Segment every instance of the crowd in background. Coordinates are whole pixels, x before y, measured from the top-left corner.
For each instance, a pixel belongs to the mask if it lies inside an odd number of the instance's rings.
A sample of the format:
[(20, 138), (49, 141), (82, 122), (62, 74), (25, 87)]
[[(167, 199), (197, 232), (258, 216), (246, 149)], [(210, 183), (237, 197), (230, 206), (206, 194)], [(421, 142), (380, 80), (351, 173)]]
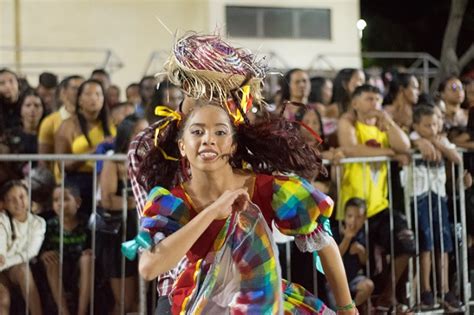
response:
[[(406, 192), (413, 198), (412, 209), (416, 205), (420, 236), (422, 305), (434, 307), (430, 252), (435, 246), (440, 254), (436, 261), (451, 266), (448, 255), (454, 248), (452, 223), (453, 203), (448, 185), (453, 177), (449, 163), (461, 164), (461, 157), (455, 148), (474, 149), (474, 79), (451, 76), (443, 79), (436, 92), (422, 91), (417, 77), (402, 71), (385, 72), (381, 77), (370, 77), (361, 69), (342, 69), (333, 77), (312, 77), (304, 70), (292, 69), (283, 76), (277, 92), (267, 89), (266, 103), (248, 113), (251, 121), (277, 116), (293, 121), (307, 140), (327, 162), (326, 172), (311, 180), (316, 187), (337, 201), (333, 231), (343, 257), (350, 286), (356, 304), (362, 309), (372, 294), (377, 293), (377, 305), (391, 305), (393, 293), (389, 265), (394, 262), (397, 282), (404, 277), (408, 260), (415, 252), (413, 231), (406, 226), (404, 198), (392, 198), (395, 215), (395, 258), (387, 261), (390, 249), (386, 228), (389, 204), (386, 179), (391, 178), (392, 193), (397, 196)], [(126, 166), (121, 162), (106, 161), (97, 165), (99, 176), (98, 191), (93, 191), (92, 183), (95, 166), (91, 161), (64, 161), (64, 190), (61, 185), (62, 176), (59, 163), (47, 162), (28, 163), (11, 161), (0, 163), (0, 235), (6, 235), (0, 241), (0, 313), (19, 312), (17, 302), (28, 295), (31, 314), (48, 314), (60, 305), (65, 314), (88, 314), (90, 287), (106, 288), (95, 292), (111, 303), (101, 303), (102, 311), (119, 314), (121, 298), (121, 276), (125, 276), (125, 311), (137, 310), (138, 273), (136, 263), (127, 262), (123, 271), (120, 245), (124, 228), (129, 239), (136, 234), (136, 203), (130, 192)], [(177, 111), (184, 98), (180, 88), (149, 75), (128, 85), (123, 94), (104, 69), (95, 69), (88, 78), (78, 75), (72, 75), (59, 79), (54, 73), (40, 74), (38, 87), (31, 87), (25, 79), (9, 69), (0, 69), (0, 154), (126, 154), (131, 139), (142, 130), (159, 119), (154, 113), (155, 105), (164, 105)], [(309, 278), (314, 262), (311, 255), (292, 250), (292, 277), (312, 292), (314, 282)], [(461, 179), (466, 189), (468, 228), (473, 226), (474, 195), (471, 188), (474, 159), (469, 152), (463, 155), (466, 172)], [(456, 308), (460, 306), (454, 287), (460, 286), (445, 268), (439, 290), (447, 307)], [(89, 278), (92, 258), (91, 232), (88, 225), (93, 207), (94, 193), (98, 202), (96, 257), (96, 284)], [(394, 159), (389, 169), (383, 162), (376, 165), (357, 163), (345, 166), (340, 172), (335, 171), (344, 157), (365, 157), (388, 156)], [(426, 218), (428, 203), (434, 205), (435, 217), (443, 217), (433, 224), (443, 237), (432, 237)], [(64, 212), (63, 258), (59, 256), (61, 208)], [(412, 149), (420, 151), (422, 158), (410, 169)], [(125, 201), (127, 208), (127, 224), (122, 226), (122, 209)], [(370, 245), (366, 244), (364, 224), (368, 219)], [(468, 240), (468, 248), (473, 252), (472, 228)], [(373, 267), (370, 275), (364, 272), (368, 260)], [(61, 264), (63, 278), (62, 289), (58, 278)], [(323, 285), (320, 294), (332, 295)], [(29, 175), (32, 180), (29, 188), (26, 179)], [(408, 190), (413, 179), (418, 183)]]

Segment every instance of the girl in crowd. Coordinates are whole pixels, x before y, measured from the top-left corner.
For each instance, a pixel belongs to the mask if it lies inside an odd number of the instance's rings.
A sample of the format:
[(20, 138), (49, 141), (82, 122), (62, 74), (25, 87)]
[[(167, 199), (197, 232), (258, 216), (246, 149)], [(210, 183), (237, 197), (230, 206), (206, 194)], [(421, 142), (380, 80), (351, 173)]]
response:
[[(45, 268), (48, 283), (59, 313), (66, 315), (72, 314), (87, 315), (90, 301), (91, 281), (91, 271), (92, 255), (89, 230), (87, 228), (86, 222), (78, 216), (77, 212), (81, 203), (80, 191), (76, 186), (66, 185), (63, 190), (60, 186), (56, 186), (53, 192), (53, 209), (55, 216), (51, 218), (47, 221), (47, 229), (45, 239), (42, 250), (41, 260)], [(60, 266), (60, 242), (61, 220), (61, 211), (63, 211), (63, 252), (62, 263)], [(76, 312), (72, 312), (69, 307), (70, 303), (77, 306)], [(58, 275), (61, 267), (63, 278), (61, 283)], [(66, 299), (66, 296), (73, 296), (75, 300)], [(62, 290), (62, 297), (59, 291)]]
[[(282, 107), (281, 111), (284, 117), (290, 120), (294, 120), (295, 114), (300, 106), (299, 104), (308, 105), (308, 97), (311, 91), (311, 87), (308, 74), (304, 71), (300, 69), (292, 69), (285, 74), (281, 83), (281, 99), (282, 105), (286, 105)], [(285, 102), (290, 102), (287, 104)]]
[(45, 107), (39, 95), (33, 90), (28, 90), (22, 97), (20, 101), (20, 109), (22, 128), (18, 135), (20, 140), (18, 149), (19, 149), (17, 153), (38, 153), (38, 139), (37, 135), (39, 130), (40, 123), (45, 113)]
[(321, 131), (323, 131), (326, 137), (325, 141), (332, 147), (337, 146), (337, 136), (336, 132), (337, 128), (337, 124), (339, 117), (337, 107), (330, 105), (333, 93), (333, 84), (331, 80), (323, 77), (315, 77), (311, 79), (311, 93), (309, 99), (310, 105), (315, 107), (320, 114), (321, 118), (322, 127)]
[[(318, 153), (306, 145), (295, 125), (283, 119), (261, 121), (251, 126), (244, 112), (251, 107), (251, 100), (258, 103), (260, 99), (260, 84), (264, 71), (253, 56), (242, 50), (236, 50), (215, 36), (199, 36), (192, 34), (179, 40), (168, 64), (168, 73), (197, 101), (191, 112), (184, 117), (178, 113), (165, 108), (158, 108), (157, 112), (166, 117), (157, 128), (155, 146), (142, 162), (138, 178), (151, 192), (143, 213), (142, 230), (137, 238), (123, 245), (123, 251), (132, 258), (139, 247), (145, 249), (140, 257), (139, 270), (144, 279), (152, 279), (174, 267), (185, 254), (190, 261), (179, 277), (170, 296), (172, 313), (200, 314), (229, 312), (257, 314), (286, 312), (306, 314), (333, 313), (300, 286), (282, 280), (273, 238), (269, 228), (273, 219), (282, 233), (294, 235), (301, 251), (319, 251), (322, 264), (330, 285), (334, 288), (339, 314), (356, 314), (357, 310), (351, 301), (344, 270), (337, 246), (325, 227), (332, 208), (332, 201), (301, 177), (272, 175), (272, 173), (298, 173), (312, 178), (322, 168)], [(212, 63), (206, 63), (210, 55), (215, 58)], [(193, 50), (205, 46), (206, 50)]]
[(419, 90), (419, 85), (418, 81), (414, 75), (406, 73), (399, 73), (394, 76), (389, 86), (389, 91), (383, 102), (384, 109), (392, 118), (407, 134), (411, 131), (413, 107), (418, 102)]
[[(344, 155), (341, 149), (330, 147), (323, 129), (322, 120), (321, 116), (317, 110), (313, 108), (307, 108), (301, 107), (296, 114), (296, 122), (298, 122), (302, 136), (306, 143), (315, 148), (321, 151), (321, 156), (322, 158), (331, 162), (337, 164), (340, 159), (344, 158)], [(330, 194), (331, 186), (331, 178), (335, 183), (336, 177), (335, 169), (331, 169), (330, 176), (326, 175), (327, 176), (318, 176), (318, 179), (314, 178), (313, 185), (325, 194)], [(334, 197), (332, 193), (330, 197)], [(317, 135), (314, 134), (315, 131)]]
[(333, 82), (333, 92), (332, 97), (331, 104), (328, 110), (337, 112), (337, 117), (339, 117), (349, 109), (351, 100), (351, 96), (355, 89), (365, 83), (365, 75), (363, 71), (359, 69), (351, 68), (344, 68), (338, 72)]
[[(122, 162), (110, 161), (105, 161), (101, 175), (100, 187), (101, 191), (101, 205), (109, 215), (122, 223), (123, 193), (124, 188), (131, 188), (130, 182), (127, 178), (127, 170), (125, 166)], [(110, 282), (114, 298), (114, 308), (112, 314), (120, 314), (120, 304), (122, 300), (121, 292), (122, 280), (122, 256), (120, 250), (120, 245), (122, 241), (123, 226), (114, 234), (98, 233), (99, 241), (104, 244), (103, 249), (100, 254), (105, 276)], [(114, 153), (121, 154), (126, 154), (131, 139), (149, 125), (146, 120), (135, 115), (130, 115), (124, 119), (118, 127), (116, 136)], [(124, 310), (126, 313), (136, 311), (136, 307), (135, 303), (138, 289), (137, 268), (136, 263), (127, 261), (125, 265), (125, 283)], [(126, 232), (127, 238), (131, 238), (136, 234), (137, 230), (136, 204), (134, 198), (127, 193), (127, 219)]]
[(445, 127), (448, 132), (453, 128), (461, 128), (466, 127), (467, 123), (467, 114), (461, 107), (465, 97), (464, 87), (460, 80), (455, 76), (450, 76), (441, 82), (438, 88), (438, 93), (445, 105)]
[(0, 314), (9, 314), (10, 304), (10, 293), (11, 285), (19, 287), (24, 299), (28, 299), (28, 303), (29, 309), (32, 315), (42, 315), (42, 307), (37, 287), (31, 271), (29, 267), (29, 260), (37, 256), (43, 242), (46, 226), (45, 221), (40, 217), (29, 212), (28, 193), (27, 188), (23, 182), (15, 180), (5, 183), (0, 190), (0, 196), (5, 212), (0, 212)]
[[(93, 79), (89, 79), (81, 84), (78, 90), (78, 95), (76, 103), (76, 115), (64, 121), (55, 136), (55, 151), (59, 154), (91, 154), (95, 152), (97, 145), (107, 139), (111, 141), (116, 132), (115, 128), (109, 119), (105, 104), (104, 91), (100, 82)], [(92, 208), (92, 175), (94, 164), (89, 161), (66, 161), (65, 160), (66, 181), (76, 184), (81, 192), (82, 198), (82, 203), (79, 212), (86, 216), (90, 215)]]

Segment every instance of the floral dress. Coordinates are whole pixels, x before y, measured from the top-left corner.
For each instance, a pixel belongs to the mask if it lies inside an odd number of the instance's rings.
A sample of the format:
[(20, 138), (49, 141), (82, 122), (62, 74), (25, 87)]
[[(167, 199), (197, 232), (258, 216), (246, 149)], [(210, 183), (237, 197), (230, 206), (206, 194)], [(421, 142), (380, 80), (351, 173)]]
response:
[[(213, 221), (187, 253), (188, 265), (175, 282), (170, 298), (173, 314), (334, 314), (324, 304), (301, 286), (285, 281), (281, 277), (277, 248), (270, 229), (272, 220), (282, 234), (294, 236), (296, 244), (301, 251), (313, 251), (323, 249), (331, 240), (327, 219), (332, 213), (333, 203), (331, 199), (317, 190), (307, 180), (294, 176), (274, 176), (258, 174), (254, 176), (253, 191), (250, 191), (251, 201), (246, 208), (235, 211), (226, 219)], [(179, 229), (197, 215), (195, 207), (181, 185), (169, 191), (161, 187), (155, 187), (149, 194), (141, 222), (141, 230), (149, 232), (155, 244)]]

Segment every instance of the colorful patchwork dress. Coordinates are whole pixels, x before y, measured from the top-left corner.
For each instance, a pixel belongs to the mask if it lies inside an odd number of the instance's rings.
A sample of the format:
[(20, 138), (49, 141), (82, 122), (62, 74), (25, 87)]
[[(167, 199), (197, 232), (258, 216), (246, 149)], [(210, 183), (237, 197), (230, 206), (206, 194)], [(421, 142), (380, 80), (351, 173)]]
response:
[[(316, 190), (308, 181), (295, 176), (273, 176), (258, 174), (253, 177), (254, 182), (253, 191), (250, 191), (251, 201), (246, 208), (235, 211), (226, 220), (214, 220), (186, 255), (190, 262), (175, 283), (170, 298), (173, 314), (334, 314), (323, 303), (300, 286), (281, 279), (281, 272), (278, 260), (278, 252), (270, 229), (272, 220), (282, 233), (293, 236), (299, 249), (303, 251), (312, 251), (319, 250), (328, 244), (331, 239), (326, 222), (332, 211), (333, 203), (329, 197)], [(192, 202), (182, 186), (177, 186), (170, 192), (161, 187), (155, 187), (150, 193), (142, 216), (141, 229), (149, 232), (155, 244), (180, 228), (198, 214)]]

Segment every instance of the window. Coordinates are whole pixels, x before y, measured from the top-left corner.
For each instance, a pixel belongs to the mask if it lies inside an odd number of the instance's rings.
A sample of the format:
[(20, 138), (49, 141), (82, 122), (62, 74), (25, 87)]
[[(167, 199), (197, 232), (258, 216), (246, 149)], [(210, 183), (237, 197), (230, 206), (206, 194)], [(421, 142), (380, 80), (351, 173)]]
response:
[(297, 8), (254, 7), (234, 6), (226, 6), (226, 23), (229, 36), (234, 37), (267, 38), (283, 38), (306, 39), (331, 39), (331, 9)]

